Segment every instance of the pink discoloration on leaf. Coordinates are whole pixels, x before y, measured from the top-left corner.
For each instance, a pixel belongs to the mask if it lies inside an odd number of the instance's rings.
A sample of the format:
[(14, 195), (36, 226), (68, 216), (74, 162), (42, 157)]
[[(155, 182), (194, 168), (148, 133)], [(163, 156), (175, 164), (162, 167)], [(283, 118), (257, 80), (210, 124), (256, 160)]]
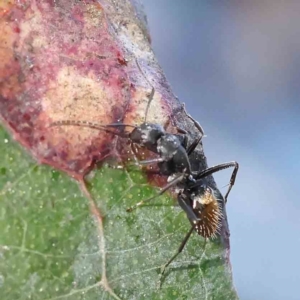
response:
[[(154, 100), (149, 113), (149, 119), (163, 124), (167, 119), (173, 97), (164, 79), (158, 66), (138, 20), (134, 24), (126, 13), (122, 16), (107, 3), (95, 1), (74, 2), (65, 0), (57, 2), (53, 1), (24, 1), (11, 4), (1, 4), (0, 60), (4, 62), (0, 70), (0, 106), (2, 119), (13, 132), (16, 139), (29, 149), (38, 160), (66, 171), (79, 179), (89, 170), (95, 161), (101, 161), (105, 156), (115, 154), (115, 136), (86, 128), (71, 127), (49, 128), (51, 122), (59, 120), (86, 120), (103, 124), (114, 122), (121, 122), (139, 124), (143, 121), (148, 93), (152, 90), (147, 78), (156, 89)], [(139, 61), (144, 74), (138, 68), (136, 61)], [(131, 9), (128, 14), (133, 13)]]

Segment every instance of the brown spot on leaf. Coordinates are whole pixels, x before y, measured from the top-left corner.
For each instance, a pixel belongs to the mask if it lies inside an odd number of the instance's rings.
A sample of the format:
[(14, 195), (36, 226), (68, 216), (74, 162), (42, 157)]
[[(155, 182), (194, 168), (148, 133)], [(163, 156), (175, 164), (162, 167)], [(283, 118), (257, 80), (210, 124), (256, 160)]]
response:
[[(13, 132), (16, 139), (31, 151), (39, 161), (66, 171), (78, 179), (82, 178), (95, 162), (100, 161), (109, 155), (114, 155), (123, 158), (128, 151), (128, 143), (111, 134), (91, 129), (72, 126), (48, 127), (51, 122), (61, 120), (84, 120), (101, 124), (120, 122), (138, 125), (143, 122), (148, 98), (152, 85), (156, 87), (161, 77), (157, 72), (140, 71), (135, 60), (144, 61), (153, 56), (149, 46), (142, 46), (142, 35), (131, 36), (126, 30), (119, 37), (116, 33), (117, 28), (99, 3), (95, 1), (76, 2), (64, 0), (59, 2), (49, 1), (25, 1), (1, 6), (0, 59), (2, 63), (0, 69), (0, 107), (2, 120)], [(155, 92), (147, 120), (163, 124), (167, 119), (169, 112), (155, 109), (172, 96), (169, 90)], [(137, 24), (131, 23), (129, 18), (126, 26), (141, 32)], [(148, 63), (143, 63), (143, 69), (149, 68)], [(133, 39), (138, 37), (137, 47)]]

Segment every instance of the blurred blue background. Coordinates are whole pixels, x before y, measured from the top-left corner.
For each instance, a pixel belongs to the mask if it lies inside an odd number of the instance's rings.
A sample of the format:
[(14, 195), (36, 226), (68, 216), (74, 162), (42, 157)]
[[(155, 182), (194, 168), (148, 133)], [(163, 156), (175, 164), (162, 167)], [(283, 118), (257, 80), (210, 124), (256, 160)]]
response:
[[(235, 283), (241, 300), (300, 300), (300, 270), (300, 178), (299, 174), (300, 160), (300, 1), (215, 1), (193, 0), (186, 1), (172, 0), (142, 0), (147, 14), (154, 51), (175, 93), (181, 101), (186, 103), (187, 109), (203, 126), (207, 136), (204, 140), (204, 147), (209, 165), (235, 160), (240, 163), (240, 171), (235, 185), (230, 195), (227, 207), (231, 236), (231, 258)], [(228, 183), (230, 172), (224, 171), (215, 176), (219, 187), (223, 187)], [(221, 188), (223, 194), (227, 188)]]

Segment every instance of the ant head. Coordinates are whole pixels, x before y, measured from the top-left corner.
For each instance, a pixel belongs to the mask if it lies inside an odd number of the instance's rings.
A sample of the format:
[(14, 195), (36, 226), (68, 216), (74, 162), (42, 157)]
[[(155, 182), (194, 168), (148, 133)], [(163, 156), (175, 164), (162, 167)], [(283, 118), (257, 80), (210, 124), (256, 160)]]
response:
[(131, 141), (135, 143), (138, 143), (142, 145), (155, 145), (157, 144), (157, 140), (164, 134), (164, 130), (162, 126), (158, 124), (146, 123), (142, 123), (141, 125), (137, 127), (131, 132), (130, 137)]

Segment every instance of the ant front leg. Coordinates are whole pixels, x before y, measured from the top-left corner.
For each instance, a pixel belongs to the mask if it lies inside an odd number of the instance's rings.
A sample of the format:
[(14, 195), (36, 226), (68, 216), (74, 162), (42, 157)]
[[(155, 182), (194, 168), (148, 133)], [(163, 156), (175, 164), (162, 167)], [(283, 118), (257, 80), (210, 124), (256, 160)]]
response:
[(184, 111), (188, 118), (192, 121), (194, 125), (198, 130), (200, 132), (201, 136), (200, 141), (201, 139), (205, 134), (204, 133), (204, 131), (201, 125), (189, 114), (187, 112), (185, 108), (185, 104), (183, 102), (182, 107), (183, 111)]
[(160, 163), (165, 161), (164, 159), (160, 157), (146, 160), (143, 160), (139, 161), (137, 157), (138, 157), (138, 149), (137, 151), (136, 146), (133, 142), (131, 145), (131, 149), (134, 154), (135, 161), (134, 163), (130, 163), (127, 165), (131, 166), (148, 165), (154, 164), (156, 163)]
[(191, 145), (188, 147), (186, 151), (188, 156), (190, 156), (198, 145), (202, 139), (202, 137), (203, 136), (199, 137), (193, 141)]
[(187, 151), (188, 156), (192, 153), (201, 141), (203, 136), (205, 135), (204, 132), (204, 131), (200, 124), (189, 114), (187, 112), (185, 108), (185, 104), (182, 104), (182, 108), (184, 112), (198, 130), (200, 134), (198, 134), (198, 136), (187, 149), (186, 153)]

